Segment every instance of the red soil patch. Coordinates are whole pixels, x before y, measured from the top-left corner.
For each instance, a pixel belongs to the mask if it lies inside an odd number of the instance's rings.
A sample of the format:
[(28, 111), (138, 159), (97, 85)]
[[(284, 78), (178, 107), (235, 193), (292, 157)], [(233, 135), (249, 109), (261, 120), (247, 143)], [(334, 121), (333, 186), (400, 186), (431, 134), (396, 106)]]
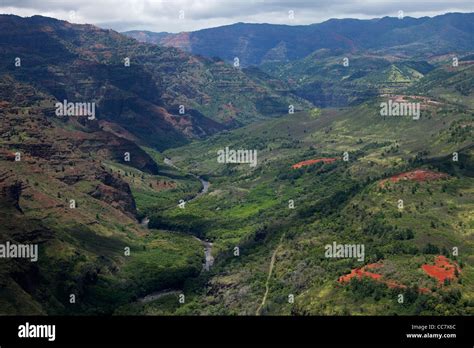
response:
[(455, 272), (456, 268), (459, 273), (460, 271), (458, 266), (455, 262), (451, 262), (449, 259), (442, 255), (438, 255), (435, 260), (435, 265), (430, 265), (426, 264), (422, 266), (422, 269), (430, 276), (437, 279), (440, 284), (444, 283), (445, 279), (451, 280), (456, 278)]
[(373, 263), (375, 264), (370, 264), (362, 267), (360, 268), (353, 269), (349, 274), (342, 276), (338, 279), (338, 282), (342, 283), (349, 282), (352, 278), (357, 277), (360, 279), (363, 277), (369, 277), (376, 280), (381, 279), (382, 275), (376, 273), (368, 272), (367, 269), (371, 269), (378, 268), (382, 266), (381, 264)]
[(383, 97), (387, 97), (394, 101), (398, 103), (415, 101), (420, 103), (420, 108), (422, 109), (426, 109), (431, 106), (439, 106), (444, 104), (438, 101), (437, 101), (425, 96), (407, 95), (399, 95), (385, 94), (380, 95)]
[(380, 181), (379, 184), (380, 187), (384, 187), (386, 182), (391, 181), (389, 182), (395, 183), (402, 180), (409, 180), (421, 182), (426, 181), (430, 181), (449, 177), (444, 173), (435, 172), (429, 170), (419, 169), (413, 171), (402, 173)]
[[(352, 278), (356, 277), (360, 279), (366, 277), (373, 279), (384, 284), (388, 287), (392, 289), (405, 289), (408, 287), (393, 280), (386, 279), (385, 280), (381, 274), (366, 271), (369, 270), (375, 269), (383, 267), (383, 264), (379, 263), (374, 263), (352, 270), (349, 274), (339, 277), (338, 282), (341, 283), (348, 283)], [(426, 293), (431, 292), (426, 288), (419, 288), (420, 293)]]
[(326, 163), (324, 164), (331, 163), (337, 160), (337, 158), (320, 158), (318, 159), (313, 159), (300, 162), (293, 165), (292, 168), (295, 169), (301, 168), (301, 167), (310, 165), (321, 162)]

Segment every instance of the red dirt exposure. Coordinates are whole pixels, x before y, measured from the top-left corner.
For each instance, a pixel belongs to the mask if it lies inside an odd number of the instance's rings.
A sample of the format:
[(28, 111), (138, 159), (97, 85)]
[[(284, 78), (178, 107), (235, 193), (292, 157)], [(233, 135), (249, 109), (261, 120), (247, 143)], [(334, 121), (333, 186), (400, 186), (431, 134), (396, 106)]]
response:
[(381, 275), (376, 273), (368, 272), (367, 269), (371, 269), (378, 268), (382, 267), (382, 265), (378, 263), (374, 263), (362, 267), (360, 268), (353, 269), (349, 274), (342, 276), (338, 279), (338, 282), (343, 283), (349, 282), (352, 278), (357, 277), (360, 279), (363, 277), (369, 277), (373, 279), (378, 280), (383, 276)]
[[(384, 284), (388, 287), (392, 289), (405, 289), (408, 287), (393, 280), (388, 279), (384, 279), (382, 275), (380, 274), (367, 271), (367, 270), (371, 270), (381, 268), (384, 266), (382, 263), (373, 263), (367, 265), (360, 268), (353, 269), (349, 274), (339, 277), (338, 282), (341, 283), (348, 283), (352, 278), (356, 277), (361, 280), (363, 277), (367, 277)], [(418, 290), (422, 293), (426, 293), (429, 292), (429, 289), (425, 288), (421, 288)]]
[(304, 166), (306, 166), (321, 162), (325, 163), (323, 164), (331, 163), (337, 160), (337, 158), (320, 158), (318, 159), (313, 159), (304, 161), (297, 163), (292, 166), (293, 169), (298, 169)]
[(440, 284), (444, 283), (445, 279), (451, 280), (456, 278), (455, 271), (461, 272), (458, 266), (455, 262), (451, 262), (449, 259), (442, 255), (438, 255), (435, 260), (435, 265), (424, 264), (421, 268), (430, 276), (437, 279)]
[(389, 182), (395, 183), (404, 180), (418, 181), (419, 182), (436, 180), (449, 177), (446, 173), (441, 173), (428, 170), (420, 169), (411, 171), (395, 175), (387, 179), (382, 180), (378, 183), (380, 187), (384, 187), (386, 182), (391, 181)]

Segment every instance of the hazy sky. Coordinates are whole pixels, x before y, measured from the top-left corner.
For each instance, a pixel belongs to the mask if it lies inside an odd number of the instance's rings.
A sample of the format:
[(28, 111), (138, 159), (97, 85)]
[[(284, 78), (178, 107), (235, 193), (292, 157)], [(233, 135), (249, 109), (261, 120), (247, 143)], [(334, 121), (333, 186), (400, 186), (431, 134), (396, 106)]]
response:
[[(27, 16), (38, 14), (66, 20), (76, 23), (87, 23), (120, 31), (137, 29), (174, 32), (188, 31), (240, 22), (287, 24), (292, 25), (317, 23), (332, 18), (370, 18), (388, 16), (396, 17), (401, 10), (405, 16), (419, 17), (424, 16), (432, 16), (449, 12), (474, 12), (474, 0), (400, 0), (396, 1), (378, 0), (232, 0), (77, 0), (73, 1), (61, 0), (0, 0), (0, 13), (6, 13)], [(290, 18), (289, 11), (293, 11), (293, 18)]]

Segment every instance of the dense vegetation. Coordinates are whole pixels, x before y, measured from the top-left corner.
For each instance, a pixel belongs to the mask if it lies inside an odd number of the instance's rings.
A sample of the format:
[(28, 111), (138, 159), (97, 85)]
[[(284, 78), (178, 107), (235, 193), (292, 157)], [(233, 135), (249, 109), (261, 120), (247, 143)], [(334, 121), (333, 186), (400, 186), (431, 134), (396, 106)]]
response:
[[(473, 73), (470, 48), (462, 39), (460, 66), (453, 67), (451, 55), (444, 55), (454, 44), (435, 30), (430, 19), (400, 21), (386, 18), (371, 24), (387, 26), (374, 40), (393, 36), (392, 30), (402, 26), (412, 35), (422, 20), (424, 31), (417, 33), (415, 42), (429, 30), (443, 52), (428, 58), (425, 45), (416, 57), (391, 59), (392, 46), (378, 47), (384, 51), (374, 57), (355, 51), (348, 66), (341, 65), (345, 47), (308, 47), (282, 62), (267, 61), (260, 67), (237, 69), (219, 58), (202, 58), (173, 49), (138, 42), (114, 32), (38, 17), (0, 16), (0, 40), (13, 43), (1, 52), (0, 81), (0, 242), (36, 243), (41, 247), (38, 263), (13, 259), (0, 261), (0, 314), (22, 314), (273, 315), (464, 315), (474, 313), (473, 239), (474, 225)], [(65, 98), (97, 101), (98, 121), (54, 117), (54, 103)], [(388, 96), (421, 103), (421, 118), (380, 116), (380, 105)], [(218, 162), (217, 153), (224, 148), (257, 150), (258, 166)], [(331, 243), (364, 245), (364, 259), (325, 256), (325, 246)], [(362, 49), (371, 46), (359, 29), (356, 40)], [(259, 64), (269, 46), (250, 52)], [(432, 19), (439, 24), (455, 22), (456, 14)], [(337, 20), (310, 29), (325, 34)], [(205, 250), (211, 252), (216, 262), (206, 271)], [(442, 273), (452, 270), (451, 276), (440, 281), (426, 270)], [(22, 56), (22, 68), (14, 66), (11, 57)], [(132, 66), (124, 69), (122, 59), (130, 55)], [(178, 114), (181, 103), (186, 104), (186, 115)], [(348, 21), (350, 32), (361, 23)], [(412, 40), (398, 49), (405, 54)], [(126, 151), (132, 156), (130, 161), (123, 159)], [(289, 113), (289, 106), (295, 104), (295, 113)]]

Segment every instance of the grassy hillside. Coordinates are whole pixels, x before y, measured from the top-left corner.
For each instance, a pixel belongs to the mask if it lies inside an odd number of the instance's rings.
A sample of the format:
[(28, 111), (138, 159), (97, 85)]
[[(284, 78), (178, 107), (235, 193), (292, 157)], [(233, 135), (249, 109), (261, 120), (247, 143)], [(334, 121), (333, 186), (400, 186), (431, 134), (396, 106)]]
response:
[(319, 50), (302, 59), (285, 64), (271, 63), (263, 64), (261, 68), (271, 75), (287, 82), (292, 88), (295, 94), (306, 99), (319, 106), (341, 106), (354, 105), (372, 99), (380, 94), (400, 92), (419, 80), (427, 73), (436, 68), (425, 61), (416, 61), (401, 59), (396, 57), (371, 54), (350, 54), (325, 50)]
[(474, 109), (473, 97), (474, 93), (474, 83), (473, 79), (474, 73), (474, 61), (472, 56), (467, 56), (459, 59), (458, 66), (454, 67), (452, 59), (447, 60), (437, 69), (426, 75), (424, 79), (418, 81), (415, 85), (411, 87), (410, 91), (415, 91), (421, 94), (429, 95), (444, 101), (460, 105), (464, 105), (471, 109)]
[[(472, 260), (473, 206), (473, 180), (472, 113), (449, 104), (426, 111), (420, 120), (380, 117), (377, 103), (369, 103), (355, 109), (325, 110), (318, 118), (304, 113), (273, 121), (256, 124), (166, 153), (180, 165), (210, 178), (211, 190), (209, 194), (188, 205), (184, 211), (172, 210), (151, 217), (180, 229), (187, 229), (213, 241), (218, 261), (207, 281), (207, 291), (194, 290), (192, 302), (179, 308), (176, 313), (239, 314), (255, 314), (264, 294), (270, 261), (274, 253), (275, 263), (268, 284), (269, 292), (261, 314), (472, 314), (474, 293)], [(437, 254), (443, 254), (460, 265), (459, 278), (441, 286), (420, 267), (425, 264), (434, 264)], [(352, 259), (328, 259), (324, 257), (324, 245), (334, 242), (365, 244), (367, 258), (362, 262)], [(258, 150), (259, 165), (254, 170), (246, 164), (218, 164), (217, 150), (226, 147)], [(387, 283), (362, 278), (345, 285), (337, 281), (352, 270), (372, 263), (383, 263), (380, 272)], [(381, 179), (417, 169), (446, 174), (443, 178), (426, 181), (403, 180), (381, 187)], [(334, 158), (339, 159), (329, 165), (321, 163), (295, 170), (290, 166), (308, 158)], [(161, 300), (140, 309), (147, 313), (173, 313)], [(463, 123), (468, 134), (466, 138), (456, 136), (450, 130)], [(451, 154), (459, 151), (459, 162), (453, 162)], [(400, 293), (407, 300), (402, 304), (396, 302)], [(341, 160), (344, 152), (350, 154), (348, 163)], [(403, 210), (398, 209), (398, 199), (404, 200)], [(240, 248), (240, 256), (233, 256), (236, 245)], [(294, 200), (295, 209), (289, 209), (289, 199)], [(288, 295), (294, 295), (295, 303), (288, 303)], [(459, 255), (453, 255), (453, 247), (459, 248)]]

